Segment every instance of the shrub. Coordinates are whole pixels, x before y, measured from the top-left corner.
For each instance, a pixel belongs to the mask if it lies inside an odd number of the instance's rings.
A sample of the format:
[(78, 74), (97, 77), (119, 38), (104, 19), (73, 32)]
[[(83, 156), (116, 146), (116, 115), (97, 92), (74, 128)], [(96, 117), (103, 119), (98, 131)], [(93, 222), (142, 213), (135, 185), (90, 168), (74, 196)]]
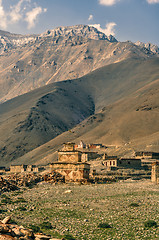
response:
[(29, 227), (29, 228), (33, 230), (34, 233), (41, 232), (40, 229), (40, 227), (39, 226), (30, 224)]
[(139, 204), (137, 203), (132, 203), (128, 206), (133, 207), (139, 207)]
[(144, 223), (145, 228), (157, 227), (157, 223), (153, 220), (149, 220)]
[(46, 229), (44, 230), (51, 229), (52, 229), (52, 226), (50, 222), (44, 222), (39, 225), (41, 229)]
[(107, 223), (100, 223), (98, 226), (98, 228), (111, 228), (111, 226)]
[(9, 198), (7, 195), (3, 194), (2, 193), (1, 198), (6, 198), (4, 199)]
[(26, 211), (27, 209), (25, 207), (21, 206), (17, 208), (17, 210), (22, 211)]
[(17, 198), (19, 199), (15, 200), (15, 203), (19, 203), (22, 202), (23, 203), (27, 201), (23, 198)]
[(63, 240), (75, 240), (75, 239), (72, 235), (68, 234), (64, 236)]
[(10, 204), (12, 203), (11, 199), (9, 198), (3, 198), (1, 201), (1, 203)]

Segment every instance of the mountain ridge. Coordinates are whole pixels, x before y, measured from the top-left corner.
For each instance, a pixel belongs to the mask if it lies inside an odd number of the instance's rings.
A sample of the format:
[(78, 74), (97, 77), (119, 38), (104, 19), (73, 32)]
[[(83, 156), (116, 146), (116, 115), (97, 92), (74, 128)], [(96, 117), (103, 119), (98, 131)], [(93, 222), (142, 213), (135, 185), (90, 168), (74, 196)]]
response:
[(60, 27), (54, 30), (45, 33), (39, 37), (35, 37), (35, 40), (23, 45), (17, 47), (17, 48), (6, 51), (0, 58), (0, 87), (2, 90), (0, 93), (0, 102), (4, 102), (10, 99), (50, 83), (71, 79), (75, 79), (83, 76), (101, 67), (114, 63), (122, 61), (129, 58), (139, 59), (140, 58), (146, 59), (154, 57), (158, 57), (154, 53), (147, 49), (136, 45), (130, 42), (119, 42), (115, 40), (109, 40), (107, 36), (93, 27), (82, 25), (78, 25), (73, 28), (71, 27), (64, 28)]
[(24, 35), (20, 34), (16, 34), (5, 31), (0, 30), (0, 51), (1, 49), (0, 55), (10, 49), (25, 45), (25, 44), (34, 43), (38, 40), (42, 38), (53, 37), (58, 37), (62, 36), (64, 37), (81, 36), (84, 38), (98, 40), (106, 40), (110, 42), (117, 42), (117, 40), (112, 35), (108, 36), (107, 36), (103, 33), (99, 31), (95, 28), (91, 26), (85, 25), (74, 25), (76, 26), (71, 26), (65, 27), (61, 26), (51, 30), (47, 30), (47, 31), (41, 34), (30, 34)]

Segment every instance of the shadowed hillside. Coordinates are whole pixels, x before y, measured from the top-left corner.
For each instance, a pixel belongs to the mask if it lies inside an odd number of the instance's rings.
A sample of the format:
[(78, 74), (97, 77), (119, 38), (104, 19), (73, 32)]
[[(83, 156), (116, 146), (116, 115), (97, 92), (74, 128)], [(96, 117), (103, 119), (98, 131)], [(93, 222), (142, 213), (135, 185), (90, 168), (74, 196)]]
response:
[[(43, 158), (48, 155), (47, 150), (53, 152), (65, 141), (72, 140), (77, 141), (81, 138), (87, 141), (92, 142), (92, 141), (119, 145), (127, 144), (138, 139), (145, 137), (145, 140), (158, 132), (158, 100), (159, 59), (157, 58), (146, 60), (130, 60), (115, 64), (110, 65), (97, 70), (77, 80), (67, 81), (52, 84), (13, 99), (0, 105), (0, 135), (1, 147), (0, 151), (1, 157), (1, 164), (9, 162), (21, 156), (39, 146), (53, 139), (51, 145), (49, 144), (43, 153)], [(40, 157), (37, 153), (35, 158), (28, 160), (33, 162), (40, 161)], [(69, 130), (76, 127), (74, 130)], [(66, 131), (67, 133), (61, 134)]]

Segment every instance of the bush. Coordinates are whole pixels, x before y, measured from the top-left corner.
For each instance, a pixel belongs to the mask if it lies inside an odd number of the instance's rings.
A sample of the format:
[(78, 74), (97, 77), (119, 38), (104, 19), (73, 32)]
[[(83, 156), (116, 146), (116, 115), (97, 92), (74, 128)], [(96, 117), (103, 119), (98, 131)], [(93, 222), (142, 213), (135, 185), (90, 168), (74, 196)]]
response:
[(29, 228), (33, 230), (34, 233), (42, 232), (40, 230), (40, 227), (39, 226), (30, 224), (29, 227)]
[(153, 220), (149, 220), (144, 223), (145, 228), (157, 227), (157, 223)]
[(10, 204), (12, 203), (11, 199), (9, 198), (3, 198), (1, 201), (1, 203)]
[(19, 203), (22, 202), (23, 203), (27, 201), (23, 198), (17, 198), (19, 199), (15, 200), (15, 203)]
[(64, 236), (63, 240), (75, 240), (75, 239), (72, 235), (68, 234)]
[(22, 211), (26, 211), (27, 209), (25, 207), (21, 206), (17, 208), (17, 210)]
[(111, 228), (111, 226), (107, 223), (100, 223), (98, 226), (98, 228)]
[(7, 195), (3, 194), (2, 193), (1, 198), (6, 198), (4, 199), (9, 198)]
[(133, 207), (139, 207), (139, 204), (137, 203), (132, 203), (128, 206)]
[(52, 229), (52, 226), (50, 222), (44, 222), (39, 225), (41, 229), (47, 230), (48, 229)]

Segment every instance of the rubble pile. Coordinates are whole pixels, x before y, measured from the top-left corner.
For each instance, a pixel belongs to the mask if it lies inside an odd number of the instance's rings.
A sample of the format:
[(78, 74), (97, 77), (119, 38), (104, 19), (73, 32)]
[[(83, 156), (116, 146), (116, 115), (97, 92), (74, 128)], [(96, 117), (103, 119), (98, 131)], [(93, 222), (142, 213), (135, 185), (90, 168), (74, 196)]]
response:
[(23, 174), (24, 173), (20, 174), (16, 173), (17, 174), (11, 174), (5, 177), (8, 181), (12, 181), (16, 182), (17, 187), (28, 186), (28, 187), (37, 183), (41, 181), (42, 181), (42, 177), (41, 176), (34, 173), (29, 173), (25, 174), (27, 173)]
[(57, 183), (65, 183), (65, 177), (58, 173), (54, 171), (53, 172), (41, 175), (42, 174), (28, 173), (18, 173), (6, 175), (2, 177), (0, 175), (0, 193), (5, 192), (7, 192), (17, 190), (21, 187), (30, 187), (40, 182)]
[(56, 240), (58, 239), (53, 238), (50, 236), (45, 235), (40, 233), (36, 234), (35, 235), (31, 229), (27, 229), (22, 226), (19, 226), (15, 224), (9, 224), (11, 217), (7, 217), (1, 221), (0, 222), (0, 239), (3, 240), (15, 240), (19, 239), (24, 240)]
[(10, 191), (18, 190), (18, 188), (15, 181), (13, 180), (11, 180), (7, 181), (9, 180), (2, 178), (0, 175), (0, 193)]
[(48, 173), (44, 175), (43, 176), (43, 180), (46, 182), (55, 183), (60, 182), (61, 183), (65, 183), (65, 177), (57, 172), (55, 171), (50, 172), (52, 173)]

